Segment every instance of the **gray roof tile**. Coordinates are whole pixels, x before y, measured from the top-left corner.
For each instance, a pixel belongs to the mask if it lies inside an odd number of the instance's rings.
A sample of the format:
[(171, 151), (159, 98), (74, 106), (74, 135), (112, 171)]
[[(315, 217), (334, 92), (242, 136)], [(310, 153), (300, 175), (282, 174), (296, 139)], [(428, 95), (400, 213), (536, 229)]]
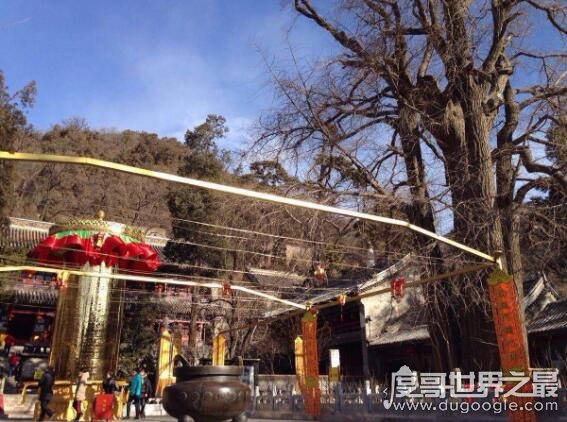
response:
[(540, 312), (540, 314), (528, 324), (528, 331), (530, 334), (534, 333), (552, 331), (564, 329), (567, 329), (567, 299), (550, 303)]

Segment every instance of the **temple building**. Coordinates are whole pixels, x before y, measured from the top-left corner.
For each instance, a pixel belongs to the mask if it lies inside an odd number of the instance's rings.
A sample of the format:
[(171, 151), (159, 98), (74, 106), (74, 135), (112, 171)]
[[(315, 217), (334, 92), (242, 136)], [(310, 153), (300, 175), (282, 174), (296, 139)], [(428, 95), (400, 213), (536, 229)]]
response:
[[(346, 302), (344, 306), (336, 304), (337, 290), (321, 294), (316, 291), (297, 290), (296, 295), (304, 294), (303, 298), (318, 308), (318, 327), (320, 366), (320, 374), (326, 374), (329, 366), (329, 349), (338, 349), (340, 354), (341, 374), (344, 378), (373, 379), (379, 382), (385, 382), (391, 373), (406, 365), (419, 372), (430, 372), (434, 370), (433, 346), (428, 328), (426, 302), (421, 287), (407, 287), (399, 298), (392, 293), (395, 280), (401, 277), (407, 282), (416, 281), (418, 277), (418, 264), (410, 253), (393, 265), (377, 269), (365, 278), (342, 280), (328, 279), (328, 287), (338, 289), (351, 296), (376, 292), (384, 293), (363, 298), (359, 301)], [(548, 368), (553, 367), (560, 369), (563, 382), (567, 382), (565, 363), (567, 355), (567, 300), (561, 298), (546, 274), (527, 274), (524, 284), (524, 303), (532, 367)], [(250, 270), (253, 279), (261, 283), (263, 270)], [(296, 274), (291, 280), (288, 274), (280, 273), (282, 284), (287, 276), (288, 284), (297, 285)], [(292, 309), (270, 312), (265, 316), (275, 316)]]
[[(47, 359), (50, 351), (49, 346), (53, 337), (60, 286), (56, 274), (39, 272), (1, 273), (2, 282), (0, 288), (0, 333), (14, 337), (15, 345), (11, 351), (22, 354), (24, 360), (33, 359), (35, 363), (40, 358)], [(151, 303), (156, 312), (155, 316), (156, 342), (159, 337), (159, 327), (166, 326), (185, 332), (190, 320), (188, 316), (191, 310), (190, 291), (186, 288), (161, 284), (139, 283), (128, 281), (123, 285), (128, 299), (124, 301), (123, 311), (125, 315), (136, 311), (136, 306), (141, 303)], [(53, 223), (10, 217), (9, 224), (0, 238), (2, 243), (0, 247), (4, 250), (16, 251), (21, 257), (31, 250), (48, 236)], [(167, 241), (166, 233), (154, 231), (145, 234), (145, 242), (154, 248), (161, 257)], [(34, 375), (32, 369), (28, 369), (21, 374), (23, 378), (29, 378)], [(198, 324), (204, 336), (205, 322), (201, 321)], [(4, 367), (6, 362), (0, 362)]]

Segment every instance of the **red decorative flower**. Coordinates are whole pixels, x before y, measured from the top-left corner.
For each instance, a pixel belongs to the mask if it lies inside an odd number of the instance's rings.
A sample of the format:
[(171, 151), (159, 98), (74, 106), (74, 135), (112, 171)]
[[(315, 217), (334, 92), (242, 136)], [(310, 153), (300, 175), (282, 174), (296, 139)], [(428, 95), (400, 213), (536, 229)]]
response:
[(27, 256), (42, 263), (57, 266), (68, 264), (82, 266), (88, 263), (93, 266), (105, 263), (106, 266), (117, 266), (121, 271), (154, 272), (158, 267), (160, 262), (156, 251), (148, 245), (128, 238), (112, 235), (106, 235), (100, 236), (100, 233), (95, 233), (87, 237), (83, 237), (78, 234), (70, 234), (62, 237), (50, 236), (39, 243)]

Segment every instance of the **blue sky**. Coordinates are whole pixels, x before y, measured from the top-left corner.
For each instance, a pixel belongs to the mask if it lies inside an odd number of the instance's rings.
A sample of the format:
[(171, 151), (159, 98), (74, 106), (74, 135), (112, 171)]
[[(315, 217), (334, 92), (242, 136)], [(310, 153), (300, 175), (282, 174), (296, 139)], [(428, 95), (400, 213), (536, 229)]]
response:
[(208, 113), (224, 114), (232, 131), (225, 143), (226, 148), (237, 149), (246, 138), (246, 129), (261, 110), (270, 105), (271, 96), (264, 58), (280, 63), (289, 60), (288, 45), (289, 28), (294, 26), (289, 41), (303, 56), (314, 57), (332, 42), (321, 31), (294, 16), (279, 0), (244, 0), (232, 1), (210, 0), (105, 0), (89, 1), (1, 0), (0, 5), (0, 67), (12, 92), (31, 80), (37, 81), (38, 91), (36, 106), (29, 112), (28, 119), (37, 128), (46, 129), (66, 118), (77, 116), (85, 118), (91, 127), (144, 130), (181, 139), (185, 130), (203, 121)]

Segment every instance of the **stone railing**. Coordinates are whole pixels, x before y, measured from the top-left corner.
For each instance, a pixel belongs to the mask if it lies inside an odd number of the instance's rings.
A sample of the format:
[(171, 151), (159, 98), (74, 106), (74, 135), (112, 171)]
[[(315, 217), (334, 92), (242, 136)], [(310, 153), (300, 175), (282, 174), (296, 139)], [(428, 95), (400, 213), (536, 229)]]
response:
[[(391, 414), (430, 417), (441, 414), (449, 418), (452, 414), (456, 417), (466, 414), (477, 416), (487, 420), (506, 420), (506, 411), (496, 412), (481, 410), (473, 412), (475, 406), (486, 409), (493, 404), (495, 399), (491, 398), (484, 398), (414, 399), (397, 399), (395, 403), (406, 403), (398, 409), (386, 409), (383, 401), (389, 399), (388, 394), (378, 393), (370, 393), (358, 383), (343, 385), (337, 384), (331, 391), (322, 389), (321, 398), (321, 409), (323, 414), (332, 415), (351, 415), (356, 414), (365, 415)], [(291, 389), (280, 389), (274, 385), (266, 389), (257, 390), (247, 413), (253, 417), (279, 419), (296, 419), (304, 416), (303, 400), (301, 394)], [(534, 399), (544, 409), (537, 413), (550, 417), (567, 416), (567, 389), (559, 389), (556, 397)], [(468, 414), (461, 411), (468, 409)]]

